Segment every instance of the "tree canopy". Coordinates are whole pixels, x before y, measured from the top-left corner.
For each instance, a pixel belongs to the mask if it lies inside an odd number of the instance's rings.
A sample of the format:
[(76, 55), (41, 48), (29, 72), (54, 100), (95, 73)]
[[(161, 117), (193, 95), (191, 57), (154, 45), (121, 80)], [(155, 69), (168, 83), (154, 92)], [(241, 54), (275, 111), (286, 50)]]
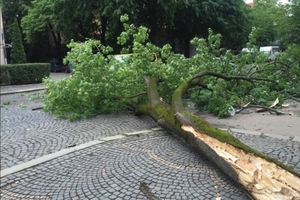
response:
[(11, 59), (11, 63), (26, 63), (26, 55), (24, 49), (22, 38), (19, 25), (17, 19), (15, 18), (12, 30), (12, 36), (11, 41), (12, 39)]
[[(116, 0), (104, 1), (73, 1), (65, 0), (61, 1), (47, 0), (41, 1), (32, 1), (31, 5), (25, 7), (29, 14), (22, 19), (22, 26), (28, 42), (32, 42), (41, 35), (36, 33), (47, 33), (51, 30), (55, 30), (63, 35), (64, 42), (67, 43), (72, 39), (75, 41), (83, 41), (87, 38), (100, 39), (102, 44), (108, 44), (118, 51), (115, 39), (121, 32), (119, 18), (122, 13), (127, 13), (130, 17), (131, 22), (137, 26), (143, 25), (150, 29), (149, 38), (155, 44), (161, 46), (169, 42), (174, 47), (174, 40), (177, 40), (180, 45), (181, 51), (185, 50), (187, 54), (190, 39), (196, 36), (207, 36), (207, 30), (210, 26), (214, 31), (224, 34), (224, 45), (229, 47), (236, 48), (244, 43), (251, 27), (245, 28), (248, 23), (246, 7), (242, 0), (234, 1), (221, 1), (215, 2), (208, 0), (199, 2), (194, 0), (184, 1), (163, 1), (158, 0), (136, 1), (133, 0), (120, 2)], [(241, 40), (235, 40), (238, 36)]]
[(252, 19), (252, 24), (256, 29), (256, 44), (260, 46), (279, 45), (285, 50), (289, 44), (299, 44), (299, 9), (299, 0), (290, 1), (286, 4), (278, 4), (276, 0), (254, 0), (254, 6), (251, 10), (250, 15)]
[(119, 19), (122, 13), (128, 13), (131, 23), (138, 27), (142, 25), (150, 29), (149, 36), (151, 42), (161, 47), (165, 44), (170, 44), (175, 52), (189, 56), (190, 40), (194, 37), (207, 37), (209, 28), (223, 35), (221, 46), (227, 49), (232, 49), (236, 54), (245, 46), (252, 27), (256, 27), (256, 44), (261, 46), (274, 44), (278, 44), (285, 49), (292, 43), (299, 44), (298, 37), (299, 0), (294, 0), (286, 5), (277, 5), (275, 0), (256, 0), (253, 9), (246, 5), (243, 0), (234, 1), (188, 0), (173, 1), (161, 0), (150, 0), (142, 1), (130, 0), (126, 1), (112, 0), (95, 1), (47, 0), (34, 1), (24, 0), (3, 1), (3, 10), (4, 28), (7, 42), (10, 42), (12, 20), (16, 15), (21, 22), (22, 31), (28, 44), (24, 45), (29, 60), (48, 61), (53, 57), (60, 61), (65, 56), (67, 51), (65, 45), (71, 41), (84, 41), (88, 38), (100, 40), (102, 44), (112, 46), (115, 53), (119, 53), (122, 47), (116, 43), (116, 39), (123, 29)]
[[(256, 39), (257, 45), (262, 46), (267, 46), (276, 44), (276, 40), (279, 40), (279, 32), (278, 27), (284, 27), (286, 22), (287, 21), (283, 19), (286, 17), (286, 11), (282, 5), (277, 6), (277, 0), (256, 0), (255, 3), (254, 7), (253, 7), (251, 12), (251, 16), (253, 19), (253, 26), (257, 29), (256, 32)], [(277, 44), (279, 44), (279, 41), (277, 41)]]
[(300, 45), (300, 37), (299, 33), (300, 29), (300, 1), (298, 0), (293, 0), (289, 2), (292, 4), (288, 4), (286, 7), (287, 11), (287, 16), (288, 16), (286, 29), (282, 30), (283, 38), (284, 41), (285, 39), (285, 47), (288, 44), (294, 43), (295, 44)]

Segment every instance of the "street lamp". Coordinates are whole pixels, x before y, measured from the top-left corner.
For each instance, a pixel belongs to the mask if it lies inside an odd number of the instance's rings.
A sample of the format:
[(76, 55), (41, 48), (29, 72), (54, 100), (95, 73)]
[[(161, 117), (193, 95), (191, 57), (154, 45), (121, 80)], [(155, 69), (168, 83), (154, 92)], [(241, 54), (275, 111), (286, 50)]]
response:
[(12, 48), (12, 45), (10, 44), (0, 44), (0, 49), (1, 47), (0, 53), (1, 51), (0, 60), (0, 65), (6, 65), (7, 63), (7, 56), (6, 49), (8, 48)]
[(11, 45), (9, 44), (5, 44), (4, 31), (3, 27), (2, 14), (2, 8), (0, 5), (0, 65), (4, 65), (7, 64), (6, 53), (6, 48), (11, 48)]

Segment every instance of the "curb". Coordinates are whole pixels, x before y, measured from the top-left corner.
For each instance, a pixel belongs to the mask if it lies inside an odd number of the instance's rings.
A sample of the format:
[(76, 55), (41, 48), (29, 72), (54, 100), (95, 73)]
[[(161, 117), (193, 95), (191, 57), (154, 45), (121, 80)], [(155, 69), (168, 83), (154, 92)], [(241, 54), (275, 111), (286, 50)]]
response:
[(150, 130), (146, 130), (128, 133), (125, 133), (121, 135), (118, 135), (101, 138), (97, 140), (92, 141), (69, 148), (63, 149), (57, 152), (42, 156), (42, 157), (34, 159), (24, 163), (19, 164), (9, 168), (4, 169), (0, 171), (0, 178), (2, 178), (8, 175), (27, 169), (38, 165), (52, 160), (70, 153), (81, 150), (96, 145), (106, 142), (124, 138), (127, 137), (143, 134), (147, 134), (160, 131), (163, 131), (164, 129), (157, 127), (159, 128), (154, 128)]
[(0, 95), (7, 95), (21, 93), (31, 92), (40, 91), (45, 89), (45, 87), (41, 87), (39, 88), (26, 89), (20, 90), (10, 91), (4, 92), (0, 92)]

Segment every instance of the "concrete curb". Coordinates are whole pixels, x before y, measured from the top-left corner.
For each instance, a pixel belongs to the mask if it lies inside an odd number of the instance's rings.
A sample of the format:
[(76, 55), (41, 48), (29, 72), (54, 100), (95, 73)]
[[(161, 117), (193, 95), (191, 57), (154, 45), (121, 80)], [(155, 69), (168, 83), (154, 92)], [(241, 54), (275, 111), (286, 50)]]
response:
[(38, 87), (40, 88), (25, 89), (21, 90), (17, 90), (4, 92), (0, 92), (0, 95), (7, 95), (21, 93), (31, 92), (40, 91), (45, 89), (45, 87)]
[(300, 143), (300, 136), (296, 136), (291, 139), (294, 141), (296, 141)]
[(29, 161), (12, 167), (1, 170), (0, 175), (1, 178), (10, 174), (18, 172), (35, 166), (46, 162), (62, 156), (88, 147), (105, 142), (103, 141), (90, 141), (92, 142), (85, 143), (71, 148), (63, 149), (57, 152), (43, 156), (39, 158), (35, 159)]
[(8, 175), (27, 169), (38, 165), (49, 161), (65, 155), (76, 151), (82, 150), (86, 148), (106, 142), (124, 138), (128, 136), (133, 136), (141, 134), (146, 134), (165, 130), (161, 128), (154, 128), (151, 130), (146, 130), (129, 133), (125, 133), (121, 135), (118, 135), (101, 138), (102, 139), (91, 141), (74, 147), (66, 148), (68, 149), (63, 149), (57, 152), (43, 156), (39, 158), (35, 159), (29, 161), (0, 171), (0, 176), (1, 178)]

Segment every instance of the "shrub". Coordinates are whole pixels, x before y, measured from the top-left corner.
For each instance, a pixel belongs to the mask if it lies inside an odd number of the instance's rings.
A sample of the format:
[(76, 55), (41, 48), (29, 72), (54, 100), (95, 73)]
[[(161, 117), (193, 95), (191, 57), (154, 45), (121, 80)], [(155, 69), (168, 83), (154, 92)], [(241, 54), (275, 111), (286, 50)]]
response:
[(50, 74), (50, 64), (48, 63), (27, 63), (25, 64), (12, 64), (4, 65), (0, 66), (1, 74), (1, 85), (14, 85), (23, 84), (38, 83), (42, 83), (42, 79), (49, 76)]
[(12, 64), (21, 63), (26, 63), (26, 55), (25, 53), (23, 44), (22, 39), (21, 33), (17, 19), (14, 20), (12, 35), (11, 38), (12, 42), (11, 57), (11, 62)]

